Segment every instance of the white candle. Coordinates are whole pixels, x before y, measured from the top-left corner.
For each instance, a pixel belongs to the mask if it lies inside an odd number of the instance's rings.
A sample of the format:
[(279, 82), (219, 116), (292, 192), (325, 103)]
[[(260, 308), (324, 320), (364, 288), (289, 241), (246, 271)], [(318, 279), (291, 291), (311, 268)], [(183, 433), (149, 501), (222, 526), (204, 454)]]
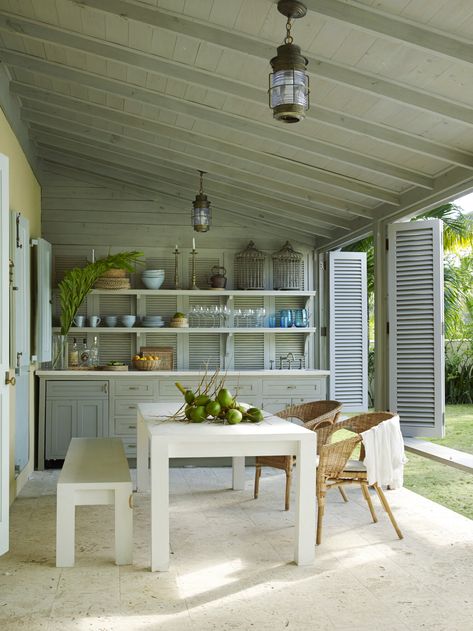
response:
[(95, 263), (95, 251), (96, 250), (92, 249), (92, 263)]
[(194, 251), (195, 249), (195, 238), (192, 239), (192, 245)]
[(178, 246), (176, 243), (175, 248), (176, 253), (178, 250)]

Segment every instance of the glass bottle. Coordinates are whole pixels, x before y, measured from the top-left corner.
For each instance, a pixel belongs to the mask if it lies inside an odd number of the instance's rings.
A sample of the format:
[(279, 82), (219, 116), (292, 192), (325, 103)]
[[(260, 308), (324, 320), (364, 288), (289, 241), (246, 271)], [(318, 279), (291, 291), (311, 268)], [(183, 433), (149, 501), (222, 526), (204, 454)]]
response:
[(79, 351), (76, 338), (74, 336), (72, 345), (69, 351), (68, 361), (69, 367), (75, 367), (79, 366)]
[(84, 338), (83, 341), (83, 345), (80, 354), (80, 366), (86, 367), (89, 366), (90, 360), (90, 351), (88, 347), (86, 338)]
[(97, 336), (94, 336), (93, 341), (93, 343), (90, 349), (89, 360), (89, 365), (92, 367), (98, 367), (99, 363), (99, 351), (98, 340)]

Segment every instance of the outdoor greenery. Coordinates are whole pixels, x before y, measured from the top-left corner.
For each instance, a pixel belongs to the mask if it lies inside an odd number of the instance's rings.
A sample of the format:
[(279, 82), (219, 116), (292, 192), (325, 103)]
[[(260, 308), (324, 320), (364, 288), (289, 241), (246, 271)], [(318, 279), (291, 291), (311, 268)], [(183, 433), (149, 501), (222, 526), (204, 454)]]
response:
[[(423, 457), (408, 453), (407, 456), (409, 461), (405, 467), (405, 473), (404, 477), (405, 487), (468, 517), (473, 520), (473, 475), (427, 459)], [(446, 409), (446, 437), (442, 439), (426, 439), (436, 443), (473, 454), (473, 405), (449, 405)]]
[(61, 325), (61, 335), (67, 335), (74, 319), (83, 301), (99, 277), (109, 270), (115, 268), (124, 269), (130, 272), (134, 272), (134, 264), (143, 256), (142, 252), (133, 251), (117, 253), (89, 264), (83, 268), (74, 268), (66, 273), (63, 279), (59, 284), (59, 293), (61, 309), (60, 323)]

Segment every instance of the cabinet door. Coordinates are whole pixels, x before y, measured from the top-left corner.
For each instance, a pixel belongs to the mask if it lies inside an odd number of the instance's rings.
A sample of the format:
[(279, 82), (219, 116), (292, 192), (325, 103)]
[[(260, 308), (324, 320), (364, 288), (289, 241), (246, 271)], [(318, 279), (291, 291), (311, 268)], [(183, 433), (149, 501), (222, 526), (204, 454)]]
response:
[(46, 442), (45, 457), (47, 460), (52, 459), (64, 459), (70, 442), (71, 438), (76, 435), (77, 417), (77, 402), (69, 400), (48, 400), (46, 406)]
[(108, 402), (101, 399), (96, 400), (91, 399), (87, 400), (81, 400), (77, 402), (77, 422), (76, 431), (74, 435), (78, 437), (100, 437), (104, 436), (104, 430), (108, 424)]

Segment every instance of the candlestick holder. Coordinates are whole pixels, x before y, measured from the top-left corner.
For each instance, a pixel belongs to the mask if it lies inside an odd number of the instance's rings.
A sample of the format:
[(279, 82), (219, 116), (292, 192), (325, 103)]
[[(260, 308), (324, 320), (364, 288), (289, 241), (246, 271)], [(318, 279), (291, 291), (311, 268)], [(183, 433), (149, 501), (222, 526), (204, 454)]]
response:
[(191, 290), (198, 290), (199, 288), (196, 284), (196, 260), (195, 260), (197, 252), (194, 247), (191, 252), (192, 258), (192, 264), (191, 281), (192, 283)]
[(179, 270), (178, 268), (179, 262), (178, 258), (180, 253), (178, 248), (176, 247), (174, 251), (175, 257), (175, 262), (174, 279), (174, 283), (175, 289), (180, 289)]

